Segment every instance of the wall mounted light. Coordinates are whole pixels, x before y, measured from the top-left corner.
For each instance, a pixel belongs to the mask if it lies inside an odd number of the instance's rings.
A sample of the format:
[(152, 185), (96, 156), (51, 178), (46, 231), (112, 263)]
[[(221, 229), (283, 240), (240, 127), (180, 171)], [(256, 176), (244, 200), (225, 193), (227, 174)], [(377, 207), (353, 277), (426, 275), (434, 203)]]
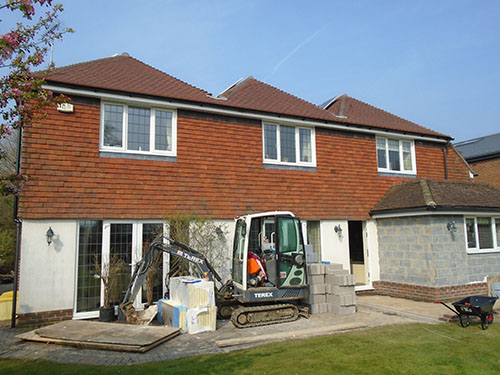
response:
[(456, 224), (454, 220), (453, 220), (447, 223), (447, 230), (451, 233), (455, 233), (457, 230)]
[(52, 239), (54, 235), (54, 233), (51, 227), (50, 226), (46, 233), (46, 236), (48, 245), (50, 245), (52, 243)]
[(339, 239), (343, 238), (342, 237), (342, 226), (341, 228), (340, 224), (334, 227), (335, 232), (338, 234)]

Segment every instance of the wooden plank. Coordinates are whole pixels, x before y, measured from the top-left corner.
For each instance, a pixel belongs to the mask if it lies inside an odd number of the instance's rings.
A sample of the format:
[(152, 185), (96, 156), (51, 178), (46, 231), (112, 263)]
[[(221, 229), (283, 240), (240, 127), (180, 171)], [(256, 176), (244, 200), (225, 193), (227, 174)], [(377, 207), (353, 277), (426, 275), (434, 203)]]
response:
[(35, 330), (40, 337), (64, 340), (94, 342), (108, 344), (115, 344), (145, 346), (149, 345), (179, 330), (178, 328), (168, 327), (160, 326), (162, 327), (143, 326), (115, 323), (105, 323), (93, 321), (75, 320), (70, 320)]
[(177, 328), (167, 327), (157, 327), (139, 326), (115, 323), (104, 323), (92, 321), (80, 321), (75, 320), (62, 322), (51, 326), (45, 327), (16, 336), (23, 340), (41, 342), (109, 350), (135, 352), (144, 352), (178, 335), (181, 331)]
[(347, 324), (342, 324), (338, 325), (293, 331), (276, 333), (257, 336), (229, 339), (219, 340), (215, 341), (216, 345), (220, 347), (224, 347), (240, 345), (265, 341), (281, 340), (295, 338), (301, 338), (311, 336), (322, 335), (349, 330), (365, 328), (367, 327), (366, 325), (354, 323)]

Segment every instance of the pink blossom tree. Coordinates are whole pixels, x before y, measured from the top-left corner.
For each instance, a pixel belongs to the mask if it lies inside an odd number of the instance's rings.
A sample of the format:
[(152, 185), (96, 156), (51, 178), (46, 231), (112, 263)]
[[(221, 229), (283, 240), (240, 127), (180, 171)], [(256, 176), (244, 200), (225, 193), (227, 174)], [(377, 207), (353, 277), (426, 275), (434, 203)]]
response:
[[(34, 74), (32, 70), (41, 70), (41, 66), (51, 46), (56, 40), (60, 40), (65, 33), (74, 31), (71, 28), (62, 28), (57, 17), (63, 10), (62, 4), (53, 4), (51, 0), (0, 0), (0, 12), (13, 12), (21, 20), (11, 30), (0, 36), (0, 71), (5, 72), (0, 79), (0, 110), (1, 114), (0, 133), (0, 164), (6, 156), (1, 140), (10, 135), (14, 129), (17, 129), (43, 115), (43, 109), (47, 106), (66, 101), (70, 99), (62, 95), (56, 96), (50, 91), (43, 88), (44, 81), (42, 73)], [(28, 178), (24, 175), (14, 174), (0, 175), (0, 195), (19, 194)], [(34, 19), (36, 13), (43, 13), (38, 19)]]

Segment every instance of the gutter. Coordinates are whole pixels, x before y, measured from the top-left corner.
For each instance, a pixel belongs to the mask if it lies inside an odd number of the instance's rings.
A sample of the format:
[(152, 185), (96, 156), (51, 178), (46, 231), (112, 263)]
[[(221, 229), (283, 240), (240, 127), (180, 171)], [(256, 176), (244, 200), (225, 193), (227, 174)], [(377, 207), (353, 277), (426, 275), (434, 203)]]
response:
[[(14, 201), (13, 220), (16, 225), (16, 245), (15, 254), (14, 269), (13, 294), (11, 324), (11, 328), (16, 328), (17, 300), (17, 295), (19, 275), (20, 246), (21, 225), (21, 221), (18, 217), (18, 211), (19, 197), (17, 194)], [(22, 132), (23, 128), (19, 126), (18, 141), (17, 153), (16, 168), (16, 174), (19, 175), (21, 167), (21, 156), (22, 136)]]
[(417, 216), (434, 215), (476, 215), (479, 213), (486, 215), (497, 215), (500, 211), (500, 207), (490, 207), (458, 206), (438, 206), (436, 207), (427, 206), (423, 207), (400, 208), (383, 210), (369, 213), (375, 219), (397, 217)]
[(266, 121), (286, 123), (302, 126), (317, 127), (339, 130), (379, 135), (383, 136), (394, 135), (401, 139), (420, 140), (446, 144), (449, 142), (449, 138), (441, 139), (443, 138), (414, 134), (404, 133), (400, 133), (396, 130), (379, 130), (371, 128), (360, 127), (355, 125), (348, 126), (334, 121), (322, 120), (311, 120), (303, 118), (294, 118), (277, 114), (265, 114), (250, 112), (244, 109), (234, 109), (216, 108), (209, 104), (193, 104), (180, 102), (174, 99), (150, 99), (129, 94), (121, 94), (109, 93), (101, 91), (70, 88), (53, 85), (42, 85), (44, 89), (69, 95), (76, 95), (96, 98), (113, 101), (121, 101), (146, 105), (154, 105), (161, 106), (170, 105), (178, 109), (184, 109), (224, 115), (256, 119), (262, 121)]

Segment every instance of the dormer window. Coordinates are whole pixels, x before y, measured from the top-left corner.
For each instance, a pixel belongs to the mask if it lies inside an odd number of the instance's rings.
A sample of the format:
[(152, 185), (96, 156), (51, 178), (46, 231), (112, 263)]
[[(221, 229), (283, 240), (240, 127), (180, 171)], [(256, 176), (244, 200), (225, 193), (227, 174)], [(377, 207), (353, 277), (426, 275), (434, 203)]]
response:
[(128, 153), (151, 154), (175, 156), (176, 150), (176, 111), (168, 109), (140, 107), (124, 104), (102, 103), (101, 138), (101, 149), (105, 151), (115, 151)]
[(400, 139), (377, 137), (376, 140), (378, 171), (383, 172), (407, 174), (416, 174), (415, 149), (413, 141)]
[(314, 128), (291, 126), (287, 125), (269, 124), (263, 124), (263, 154), (264, 163), (302, 166), (310, 166), (312, 167), (316, 165), (315, 154), (315, 137)]

